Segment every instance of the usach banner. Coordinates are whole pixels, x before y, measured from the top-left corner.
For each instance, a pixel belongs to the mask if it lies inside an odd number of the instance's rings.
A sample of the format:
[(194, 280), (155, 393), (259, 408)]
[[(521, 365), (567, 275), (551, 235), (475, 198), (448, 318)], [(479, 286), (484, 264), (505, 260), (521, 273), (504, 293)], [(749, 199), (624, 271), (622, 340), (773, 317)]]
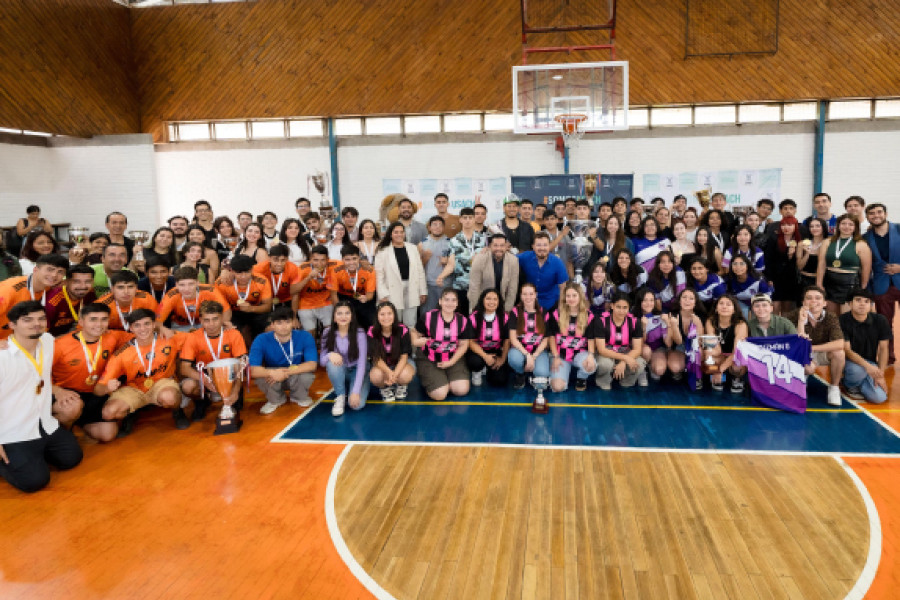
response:
[(435, 196), (438, 192), (447, 194), (450, 202), (449, 209), (451, 213), (458, 214), (461, 208), (471, 207), (479, 203), (488, 207), (488, 222), (495, 222), (502, 217), (502, 199), (507, 193), (507, 179), (503, 177), (486, 179), (464, 178), (432, 179), (383, 179), (383, 195), (400, 193), (405, 195), (418, 205), (417, 220), (425, 222), (436, 213), (433, 202)]
[(781, 168), (773, 169), (743, 170), (731, 170), (658, 174), (644, 174), (642, 196), (646, 202), (655, 197), (662, 197), (668, 205), (676, 195), (683, 194), (691, 205), (698, 205), (694, 193), (701, 190), (725, 193), (728, 206), (740, 206), (755, 205), (759, 199), (769, 198), (777, 205), (781, 198)]

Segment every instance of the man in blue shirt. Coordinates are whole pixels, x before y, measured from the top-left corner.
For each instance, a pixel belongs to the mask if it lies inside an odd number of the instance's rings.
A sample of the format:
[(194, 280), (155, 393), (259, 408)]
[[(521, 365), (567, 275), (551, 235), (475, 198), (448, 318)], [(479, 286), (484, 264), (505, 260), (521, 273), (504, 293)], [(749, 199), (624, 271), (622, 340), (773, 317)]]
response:
[(311, 334), (303, 330), (293, 330), (293, 311), (288, 307), (278, 307), (269, 315), (274, 331), (267, 332), (255, 338), (250, 349), (249, 362), (252, 377), (261, 391), (265, 394), (267, 401), (260, 410), (260, 414), (270, 414), (286, 402), (284, 391), (289, 389), (291, 401), (302, 407), (308, 407), (313, 403), (308, 394), (309, 388), (314, 380), (318, 357), (315, 342)]
[(565, 263), (558, 257), (550, 253), (551, 238), (545, 231), (535, 233), (532, 251), (523, 252), (518, 255), (521, 276), (521, 280), (535, 285), (538, 295), (538, 303), (544, 311), (551, 311), (558, 302), (561, 288), (569, 279)]

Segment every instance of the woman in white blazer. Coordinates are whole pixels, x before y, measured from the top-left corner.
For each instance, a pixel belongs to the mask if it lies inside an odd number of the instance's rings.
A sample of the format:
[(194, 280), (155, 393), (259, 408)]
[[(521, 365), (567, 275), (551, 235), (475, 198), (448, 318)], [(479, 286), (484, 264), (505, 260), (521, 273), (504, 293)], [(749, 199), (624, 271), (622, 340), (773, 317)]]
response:
[(405, 242), (405, 226), (399, 222), (394, 222), (388, 228), (376, 251), (374, 268), (376, 273), (376, 291), (379, 302), (389, 300), (396, 307), (402, 322), (410, 329), (416, 326), (418, 307), (427, 300), (427, 282), (421, 257), (415, 245)]

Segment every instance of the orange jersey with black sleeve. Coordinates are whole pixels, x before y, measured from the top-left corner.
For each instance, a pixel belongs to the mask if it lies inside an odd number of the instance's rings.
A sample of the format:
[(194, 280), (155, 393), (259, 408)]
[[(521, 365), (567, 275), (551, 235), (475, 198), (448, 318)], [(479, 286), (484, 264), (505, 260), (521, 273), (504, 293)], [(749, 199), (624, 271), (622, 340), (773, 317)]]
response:
[[(188, 334), (180, 355), (181, 360), (193, 363), (195, 366), (200, 363), (208, 364), (216, 360), (228, 358), (237, 358), (247, 354), (246, 346), (242, 336), (237, 329), (223, 329), (221, 336), (210, 337), (208, 341), (202, 328)], [(219, 357), (213, 356), (214, 351)], [(221, 352), (219, 347), (221, 337)]]
[(140, 308), (151, 309), (155, 314), (158, 310), (158, 304), (152, 294), (142, 291), (137, 291), (130, 307), (126, 310), (118, 306), (113, 296), (112, 292), (105, 294), (97, 302), (110, 307), (109, 330), (127, 330), (126, 323), (122, 320), (132, 311)]
[[(336, 290), (335, 275), (335, 270), (338, 266), (344, 264), (340, 261), (328, 260), (324, 276), (320, 277), (312, 277), (301, 290), (299, 296), (299, 310), (320, 308), (331, 304), (331, 292)], [(301, 264), (299, 268), (300, 280), (304, 279), (311, 273), (312, 269), (311, 263), (307, 262)]]
[[(63, 334), (55, 340), (52, 379), (54, 385), (82, 393), (89, 393), (93, 391), (95, 381), (88, 383), (91, 372), (89, 360), (86, 356), (78, 332)], [(106, 331), (98, 341), (86, 344), (91, 362), (99, 350), (100, 354), (93, 373), (99, 378), (104, 372), (109, 360), (115, 352), (133, 339), (133, 334), (123, 331)]]
[(260, 276), (251, 274), (250, 282), (245, 286), (238, 285), (236, 280), (229, 284), (217, 284), (217, 290), (226, 300), (232, 309), (238, 305), (239, 298), (243, 297), (250, 305), (257, 306), (262, 302), (272, 298), (272, 293), (270, 284), (265, 278)]
[(199, 290), (197, 296), (191, 301), (185, 301), (177, 288), (167, 292), (159, 306), (157, 313), (158, 321), (163, 322), (171, 316), (173, 324), (180, 326), (200, 327), (199, 307), (201, 303), (207, 300), (213, 300), (220, 303), (228, 311), (229, 303), (212, 285), (198, 284)]
[[(187, 338), (187, 333), (177, 332), (168, 340), (156, 335), (156, 345), (151, 356), (152, 343), (136, 349), (136, 341), (122, 347), (112, 355), (98, 383), (105, 385), (110, 381), (125, 376), (127, 386), (146, 392), (149, 388), (144, 384), (147, 379), (157, 382), (163, 379), (175, 377), (179, 353)], [(145, 376), (149, 364), (150, 370), (150, 377)]]
[(360, 264), (359, 268), (355, 274), (351, 275), (343, 263), (334, 270), (336, 288), (339, 296), (343, 299), (355, 298), (357, 295), (364, 294), (374, 293), (376, 289), (376, 277), (374, 269), (371, 266)]
[(19, 276), (10, 278), (0, 283), (0, 339), (6, 339), (13, 333), (9, 326), (9, 321), (7, 314), (12, 307), (20, 302), (33, 300), (42, 301), (46, 304), (46, 295), (51, 290), (46, 290), (41, 293), (35, 293), (33, 298), (28, 284), (29, 276)]
[(292, 298), (290, 290), (292, 285), (299, 283), (301, 280), (299, 268), (293, 263), (287, 261), (284, 271), (280, 274), (272, 274), (270, 261), (264, 261), (253, 267), (252, 273), (268, 280), (272, 288), (273, 294), (277, 302), (290, 302)]

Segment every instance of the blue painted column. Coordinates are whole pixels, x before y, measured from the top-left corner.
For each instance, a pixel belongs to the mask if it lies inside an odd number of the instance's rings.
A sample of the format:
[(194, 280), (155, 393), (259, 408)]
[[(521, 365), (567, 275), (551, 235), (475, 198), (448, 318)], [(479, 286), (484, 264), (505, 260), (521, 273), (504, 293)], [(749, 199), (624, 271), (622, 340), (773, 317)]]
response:
[(814, 193), (820, 193), (823, 189), (824, 146), (825, 125), (825, 121), (828, 103), (825, 101), (818, 101), (818, 118), (816, 128), (814, 159)]
[(335, 212), (336, 219), (339, 218), (341, 210), (339, 187), (339, 181), (338, 162), (337, 147), (334, 118), (329, 118), (327, 123), (328, 127), (329, 150), (330, 156), (331, 183), (332, 189), (332, 200)]
[(564, 174), (568, 175), (570, 167), (570, 149), (568, 146), (564, 146), (564, 156), (563, 154), (564, 162)]

